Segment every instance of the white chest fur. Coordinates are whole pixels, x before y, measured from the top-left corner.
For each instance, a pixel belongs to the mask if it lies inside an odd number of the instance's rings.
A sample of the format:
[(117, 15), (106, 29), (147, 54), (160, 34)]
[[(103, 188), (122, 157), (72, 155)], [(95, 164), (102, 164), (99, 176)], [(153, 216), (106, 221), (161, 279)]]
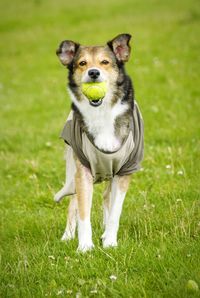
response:
[(69, 91), (72, 100), (76, 105), (81, 113), (87, 126), (88, 132), (93, 136), (95, 145), (100, 149), (106, 151), (111, 151), (109, 152), (115, 151), (120, 148), (121, 143), (117, 135), (115, 135), (115, 121), (117, 117), (125, 112), (128, 108), (127, 104), (123, 104), (119, 101), (112, 107), (110, 101), (107, 95), (104, 99), (102, 104), (98, 107), (94, 107), (90, 105), (88, 100), (86, 99), (82, 101), (77, 101), (77, 100), (71, 91)]

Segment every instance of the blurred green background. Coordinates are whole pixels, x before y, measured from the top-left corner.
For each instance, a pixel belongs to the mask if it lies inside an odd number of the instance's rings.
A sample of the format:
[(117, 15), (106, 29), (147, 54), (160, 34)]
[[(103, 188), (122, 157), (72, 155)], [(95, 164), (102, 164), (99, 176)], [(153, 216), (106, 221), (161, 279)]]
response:
[[(193, 279), (200, 287), (199, 240), (200, 223), (199, 198), (200, 106), (199, 38), (200, 34), (200, 2), (196, 0), (188, 1), (173, 0), (165, 1), (154, 0), (94, 1), (15, 0), (11, 1), (0, 0), (0, 111), (1, 115), (0, 134), (0, 164), (1, 178), (0, 183), (1, 203), (1, 297), (30, 297), (59, 296), (86, 297), (94, 295), (101, 297), (198, 297), (200, 291), (186, 287), (188, 280)], [(134, 82), (136, 97), (141, 109), (145, 124), (145, 158), (143, 164), (143, 171), (135, 175), (124, 205), (119, 234), (119, 248), (115, 250), (103, 250), (99, 240), (102, 231), (101, 220), (101, 196), (102, 186), (98, 185), (94, 197), (92, 221), (93, 225), (93, 235), (96, 248), (92, 253), (83, 256), (76, 253), (77, 239), (66, 245), (59, 240), (64, 230), (66, 201), (57, 206), (53, 201), (53, 195), (61, 186), (64, 180), (63, 142), (58, 138), (70, 108), (70, 99), (66, 92), (67, 72), (57, 59), (55, 52), (60, 42), (65, 39), (70, 39), (86, 45), (103, 44), (120, 33), (132, 33), (132, 54), (126, 68)], [(114, 281), (110, 279), (113, 274), (118, 278)]]

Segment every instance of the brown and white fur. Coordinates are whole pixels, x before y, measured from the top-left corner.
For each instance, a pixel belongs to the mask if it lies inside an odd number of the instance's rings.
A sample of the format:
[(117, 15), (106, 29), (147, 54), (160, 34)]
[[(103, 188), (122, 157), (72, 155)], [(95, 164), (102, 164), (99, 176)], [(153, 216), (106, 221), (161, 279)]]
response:
[[(118, 150), (129, 133), (129, 125), (134, 103), (134, 94), (132, 84), (130, 79), (126, 74), (124, 68), (124, 63), (129, 60), (130, 50), (129, 41), (131, 37), (129, 34), (121, 34), (109, 42), (104, 46), (82, 46), (72, 41), (67, 40), (62, 42), (57, 50), (57, 54), (62, 64), (68, 68), (69, 72), (68, 80), (69, 78), (68, 88), (72, 103), (72, 110), (80, 117), (83, 129), (92, 139), (97, 148), (106, 152), (112, 152)], [(75, 177), (76, 191), (76, 195), (72, 196), (69, 206), (67, 224), (62, 240), (69, 240), (75, 237), (76, 226), (78, 222), (78, 239), (79, 241), (78, 250), (84, 252), (93, 248), (92, 231), (90, 219), (93, 191), (93, 178), (90, 169), (86, 168), (75, 155), (76, 165), (76, 173)], [(110, 247), (117, 246), (117, 235), (123, 203), (130, 181), (130, 175), (124, 176), (118, 176), (116, 175), (108, 184), (103, 196), (104, 198), (104, 222), (105, 230), (102, 236), (103, 247)], [(81, 93), (81, 84), (87, 82), (97, 82), (106, 81), (108, 90), (104, 99), (99, 101), (90, 101)], [(60, 201), (66, 194), (66, 185), (55, 196), (55, 201)]]

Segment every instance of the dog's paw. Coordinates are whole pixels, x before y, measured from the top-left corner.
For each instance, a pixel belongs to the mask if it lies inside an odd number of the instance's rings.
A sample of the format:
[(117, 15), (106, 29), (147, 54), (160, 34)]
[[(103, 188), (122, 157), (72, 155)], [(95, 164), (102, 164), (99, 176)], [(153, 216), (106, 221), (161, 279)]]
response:
[(77, 251), (80, 252), (84, 253), (88, 251), (90, 251), (94, 248), (94, 244), (91, 242), (87, 243), (79, 243), (79, 245)]
[(66, 185), (64, 185), (63, 188), (54, 195), (54, 201), (56, 202), (60, 202), (68, 193), (68, 189)]
[(61, 241), (69, 241), (73, 239), (74, 239), (75, 235), (73, 233), (66, 231), (65, 231), (61, 239)]
[(54, 197), (54, 201), (58, 203), (58, 201), (59, 203), (62, 198), (62, 195), (61, 197), (60, 192), (59, 192), (55, 194)]
[(113, 237), (106, 237), (103, 233), (102, 238), (103, 242), (103, 246), (104, 248), (115, 247), (117, 246), (117, 239)]

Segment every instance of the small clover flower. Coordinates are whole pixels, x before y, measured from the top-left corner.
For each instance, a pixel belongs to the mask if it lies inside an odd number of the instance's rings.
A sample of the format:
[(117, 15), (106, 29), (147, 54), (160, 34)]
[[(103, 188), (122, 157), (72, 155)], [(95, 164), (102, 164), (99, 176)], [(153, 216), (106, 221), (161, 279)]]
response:
[(114, 275), (111, 275), (109, 278), (113, 281), (114, 281), (118, 278)]

